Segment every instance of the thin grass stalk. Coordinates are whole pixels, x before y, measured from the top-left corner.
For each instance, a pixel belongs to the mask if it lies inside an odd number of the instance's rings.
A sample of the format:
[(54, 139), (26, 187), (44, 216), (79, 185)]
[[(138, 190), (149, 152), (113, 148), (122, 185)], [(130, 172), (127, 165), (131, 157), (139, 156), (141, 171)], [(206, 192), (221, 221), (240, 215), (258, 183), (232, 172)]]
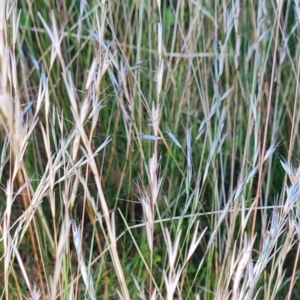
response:
[[(275, 38), (274, 54), (272, 68), (271, 77), (270, 88), (267, 107), (267, 111), (266, 115), (264, 132), (262, 144), (261, 157), (262, 158), (265, 156), (267, 139), (268, 129), (270, 114), (272, 95), (275, 75), (276, 69), (276, 62), (278, 42), (279, 37), (280, 19), (282, 11), (283, 4), (283, 0), (278, 0), (277, 3), (276, 20), (277, 22)], [(258, 204), (261, 192), (262, 181), (263, 167), (263, 161), (264, 160), (260, 159), (260, 164), (259, 168), (258, 181), (257, 189), (255, 199), (255, 203), (252, 228), (251, 235), (252, 239), (253, 238), (255, 230), (256, 225), (257, 211)]]

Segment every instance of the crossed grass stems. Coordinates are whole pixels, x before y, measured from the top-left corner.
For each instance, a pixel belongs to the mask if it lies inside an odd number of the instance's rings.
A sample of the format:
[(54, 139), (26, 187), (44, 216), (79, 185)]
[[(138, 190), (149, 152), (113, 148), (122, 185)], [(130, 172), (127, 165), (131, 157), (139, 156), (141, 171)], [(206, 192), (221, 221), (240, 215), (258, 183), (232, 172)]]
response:
[[(27, 65), (20, 49), (21, 41), (25, 39), (20, 30), (19, 11), (15, 3), (1, 1), (0, 21), (1, 94), (0, 98), (2, 147), (1, 158), (1, 180), (5, 202), (1, 222), (2, 298), (54, 299), (63, 298), (75, 299), (85, 296), (92, 299), (104, 298), (117, 297), (124, 299), (240, 299), (275, 299), (284, 290), (286, 300), (296, 296), (297, 269), (299, 254), (299, 180), (300, 168), (293, 168), (288, 160), (280, 159), (283, 168), (290, 180), (290, 187), (283, 181), (281, 194), (272, 206), (259, 201), (264, 179), (269, 184), (274, 153), (277, 147), (275, 133), (279, 125), (273, 122), (272, 133), (266, 125), (261, 135), (263, 115), (260, 107), (264, 92), (261, 84), (255, 99), (253, 89), (245, 85), (251, 95), (240, 172), (224, 193), (214, 178), (225, 178), (225, 153), (229, 148), (232, 162), (237, 156), (235, 139), (229, 147), (225, 145), (230, 131), (238, 132), (240, 119), (235, 116), (236, 127), (229, 127), (233, 116), (229, 105), (237, 96), (238, 84), (226, 80), (226, 89), (221, 93), (218, 87), (231, 62), (239, 70), (241, 37), (239, 23), (243, 11), (238, 0), (222, 9), (226, 30), (214, 49), (217, 53), (185, 51), (193, 44), (195, 22), (199, 16), (190, 12), (192, 20), (187, 31), (180, 25), (184, 20), (183, 7), (161, 7), (160, 1), (156, 2), (155, 11), (158, 22), (155, 26), (156, 49), (150, 54), (155, 56), (150, 65), (155, 65), (155, 78), (149, 78), (151, 101), (143, 94), (141, 52), (142, 26), (132, 26), (137, 32), (137, 63), (131, 66), (117, 37), (120, 29), (113, 23), (112, 6), (121, 9), (122, 5), (104, 1), (88, 5), (82, 1), (77, 19), (70, 31), (77, 29), (77, 34), (73, 36), (82, 50), (83, 24), (90, 17), (95, 21), (84, 44), (90, 43), (95, 49), (90, 57), (88, 72), (82, 75), (82, 94), (71, 65), (80, 57), (80, 49), (67, 64), (62, 44), (72, 35), (67, 34), (52, 10), (47, 21), (45, 14), (28, 9), (28, 15), (35, 15), (41, 31), (48, 40), (48, 49), (38, 60), (28, 52), (34, 72), (38, 73), (39, 88), (33, 100), (20, 95), (30, 95), (30, 76), (26, 76)], [(117, 134), (108, 135), (95, 147), (95, 137), (100, 129), (99, 122), (108, 103), (98, 99), (108, 81), (117, 99), (117, 115), (109, 118), (121, 118), (126, 135), (125, 164), (118, 187), (120, 191), (135, 146), (139, 154), (139, 175), (133, 185), (141, 208), (142, 222), (134, 225), (117, 204), (111, 205), (104, 188), (106, 149), (117, 142)], [(277, 50), (280, 35), (287, 39), (297, 30), (298, 20), (287, 34), (288, 26), (280, 21), (283, 11), (282, 1), (273, 2), (273, 23), (267, 18), (263, 2), (250, 11), (257, 16), (255, 23), (256, 45), (249, 49), (245, 63), (254, 61), (252, 86), (257, 86), (255, 78), (269, 70), (267, 63), (260, 64), (258, 55), (264, 63), (270, 60), (272, 45)], [(204, 118), (195, 131), (193, 114), (182, 108), (194, 104), (181, 102), (174, 120), (165, 121), (167, 101), (164, 91), (169, 83), (195, 74), (199, 77), (198, 87)], [(212, 58), (215, 71), (212, 81), (215, 95), (212, 100), (205, 96), (206, 68), (200, 75), (191, 62), (196, 56)], [(272, 58), (270, 87), (267, 96), (267, 124), (269, 119), (275, 73), (278, 81), (285, 57), (294, 59), (286, 46), (279, 55), (281, 65), (277, 67), (277, 51)], [(170, 21), (183, 41), (182, 52), (175, 50), (176, 33), (172, 37), (171, 50), (167, 54), (163, 36), (169, 33), (164, 26), (166, 11), (170, 14), (173, 8), (175, 19)], [(69, 110), (65, 112), (62, 105), (52, 99), (58, 86), (52, 74), (61, 81)], [(291, 129), (289, 156), (295, 143), (298, 125), (296, 100)], [(202, 20), (207, 17), (217, 29), (218, 25), (213, 15), (201, 5), (191, 1)], [(30, 166), (32, 155), (44, 158), (42, 173), (35, 177)], [(187, 74), (178, 62), (172, 72), (171, 61), (177, 57), (191, 60)], [(179, 184), (177, 191), (178, 197), (168, 191), (168, 178), (175, 169), (179, 175), (169, 178)], [(73, 218), (80, 190), (82, 195), (80, 218)], [(181, 115), (188, 115), (182, 128), (185, 136), (179, 140)], [(285, 261), (292, 252), (293, 267), (286, 272)], [(265, 47), (266, 25), (274, 40)], [(105, 27), (110, 27), (113, 43), (107, 43)], [(152, 7), (134, 3), (138, 9), (151, 13)], [(199, 163), (195, 159), (195, 151), (199, 151), (198, 144), (203, 144), (202, 153), (197, 153)], [(233, 30), (236, 36), (234, 45), (228, 45)], [(190, 85), (184, 85), (185, 93), (192, 98)], [(292, 80), (296, 78), (298, 66), (293, 64)], [(86, 223), (90, 224), (89, 239), (85, 236)], [(149, 121), (146, 127), (143, 121), (145, 111)], [(254, 151), (250, 151), (250, 139), (254, 140)], [(32, 138), (38, 136), (38, 144), (31, 143)], [(295, 13), (299, 12), (299, 4), (295, 1)], [(29, 245), (29, 251), (22, 250), (23, 245)], [(23, 210), (16, 208), (19, 200)], [(275, 112), (281, 107), (276, 101)], [(167, 154), (161, 155), (163, 146)], [(116, 216), (120, 225), (116, 229)], [(97, 158), (103, 153), (102, 162)], [(235, 54), (227, 55), (230, 49)], [(126, 250), (129, 243), (132, 251)], [(176, 100), (175, 92), (171, 101)], [(258, 142), (262, 136), (262, 146)], [(209, 194), (213, 199), (205, 199)]]

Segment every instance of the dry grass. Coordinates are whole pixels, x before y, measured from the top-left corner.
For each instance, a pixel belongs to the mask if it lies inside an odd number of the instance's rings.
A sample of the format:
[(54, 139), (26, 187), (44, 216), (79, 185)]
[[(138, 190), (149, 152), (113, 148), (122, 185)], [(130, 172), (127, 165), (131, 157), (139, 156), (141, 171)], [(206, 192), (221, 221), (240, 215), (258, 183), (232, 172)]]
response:
[(0, 173), (1, 185), (0, 202), (1, 214), (0, 231), (1, 271), (0, 289), (2, 299), (228, 299), (299, 299), (299, 225), (300, 169), (292, 167), (293, 156), (298, 156), (299, 103), (298, 98), (300, 63), (298, 38), (300, 14), (299, 1), (204, 1), (101, 1), (14, 1), (4, 0), (0, 3), (0, 133), (1, 140)]

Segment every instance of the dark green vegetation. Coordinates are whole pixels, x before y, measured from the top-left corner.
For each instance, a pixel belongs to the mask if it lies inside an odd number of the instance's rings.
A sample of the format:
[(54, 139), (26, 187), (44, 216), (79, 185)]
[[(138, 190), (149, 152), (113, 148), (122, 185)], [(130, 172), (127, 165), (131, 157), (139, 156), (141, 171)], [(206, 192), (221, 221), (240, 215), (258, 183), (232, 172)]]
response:
[(290, 163), (298, 164), (299, 130), (299, 65), (300, 8), (297, 1), (198, 1), (194, 0), (142, 1), (30, 1), (20, 0), (13, 4), (3, 0), (0, 5), (0, 124), (1, 148), (0, 173), (2, 190), (0, 194), (1, 217), (0, 230), (1, 275), (0, 288), (4, 299), (86, 299), (162, 299), (298, 299), (300, 291), (298, 282), (299, 238), (300, 226), (298, 213), (299, 173), (290, 167)]

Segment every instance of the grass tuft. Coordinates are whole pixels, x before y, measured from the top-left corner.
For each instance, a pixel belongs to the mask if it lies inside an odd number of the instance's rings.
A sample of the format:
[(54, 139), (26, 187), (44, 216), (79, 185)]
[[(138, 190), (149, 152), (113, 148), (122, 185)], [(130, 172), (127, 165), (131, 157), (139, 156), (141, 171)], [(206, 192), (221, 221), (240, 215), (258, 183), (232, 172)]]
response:
[(300, 170), (298, 156), (299, 100), (299, 1), (171, 1), (49, 1), (1, 0), (0, 5), (0, 183), (0, 299), (11, 299), (211, 299), (297, 299), (299, 294), (299, 224)]

